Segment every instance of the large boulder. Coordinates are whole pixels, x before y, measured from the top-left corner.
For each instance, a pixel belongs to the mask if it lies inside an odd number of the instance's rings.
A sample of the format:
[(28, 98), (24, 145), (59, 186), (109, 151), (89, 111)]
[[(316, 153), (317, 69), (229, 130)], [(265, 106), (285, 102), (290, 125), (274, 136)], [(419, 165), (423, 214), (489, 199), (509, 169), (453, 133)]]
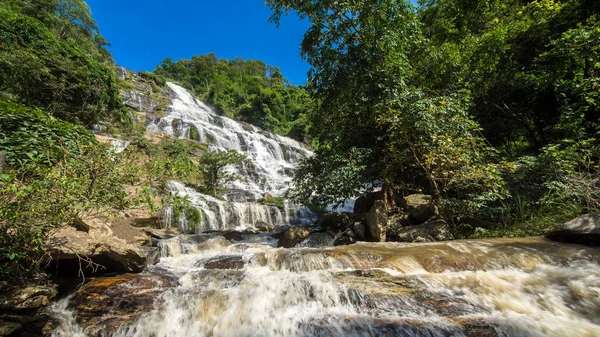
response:
[(268, 223), (264, 221), (260, 220), (258, 220), (254, 225), (254, 226), (258, 231), (263, 232), (271, 232), (275, 230), (275, 226)]
[(423, 242), (442, 241), (453, 240), (454, 238), (450, 231), (446, 222), (440, 219), (420, 225), (401, 228), (396, 231), (394, 241), (405, 242)]
[(32, 285), (21, 287), (17, 287), (10, 285), (6, 282), (2, 281), (0, 284), (0, 336), (49, 336), (51, 332), (46, 326), (50, 319), (46, 312), (48, 306), (57, 294), (56, 288), (52, 286), (38, 285)]
[(226, 269), (238, 270), (243, 269), (245, 265), (244, 257), (240, 255), (220, 255), (218, 256), (209, 258), (205, 260), (202, 260), (195, 264), (196, 267), (203, 267), (206, 269), (215, 269), (228, 270)]
[(410, 213), (413, 218), (417, 224), (421, 224), (425, 222), (434, 216), (439, 215), (438, 209), (433, 204), (433, 200), (430, 195), (415, 194), (404, 197), (404, 204), (406, 212)]
[(564, 224), (558, 229), (545, 236), (549, 239), (556, 241), (580, 244), (589, 245), (600, 246), (600, 213), (590, 213), (570, 221)]
[(387, 211), (385, 203), (383, 200), (377, 200), (374, 204), (366, 218), (366, 224), (367, 230), (369, 234), (373, 241), (378, 242), (386, 242), (387, 220)]
[(401, 212), (396, 214), (390, 215), (388, 218), (387, 231), (387, 235), (388, 239), (396, 237), (398, 231), (405, 227), (410, 226), (416, 225), (415, 221), (412, 216), (408, 213), (404, 212)]
[(381, 191), (377, 192), (372, 192), (360, 197), (356, 199), (354, 206), (354, 214), (361, 214), (368, 213), (372, 209), (374, 205), (376, 200), (383, 200), (383, 195)]
[(292, 227), (285, 232), (282, 237), (279, 241), (277, 246), (285, 248), (293, 248), (299, 243), (306, 239), (310, 236), (310, 232), (307, 228), (303, 227)]
[(319, 216), (319, 220), (317, 222), (317, 226), (321, 227), (328, 230), (343, 230), (350, 226), (351, 222), (350, 218), (347, 213), (333, 212), (328, 212)]
[(146, 265), (147, 255), (152, 252), (142, 250), (141, 246), (149, 246), (151, 242), (149, 237), (140, 229), (105, 214), (101, 214), (86, 218), (79, 222), (78, 227), (64, 227), (53, 233), (47, 242), (47, 247), (51, 257), (54, 261), (48, 270), (52, 275), (64, 278), (79, 277), (80, 267), (85, 275), (92, 275), (98, 273), (114, 273), (141, 272)]
[(159, 295), (168, 289), (177, 285), (176, 280), (157, 275), (127, 274), (116, 277), (104, 278), (95, 278), (76, 291), (69, 303), (69, 307), (73, 309), (78, 323), (85, 329), (88, 336), (99, 336), (112, 335), (119, 327), (128, 325), (135, 322), (143, 314), (152, 310), (154, 302)]

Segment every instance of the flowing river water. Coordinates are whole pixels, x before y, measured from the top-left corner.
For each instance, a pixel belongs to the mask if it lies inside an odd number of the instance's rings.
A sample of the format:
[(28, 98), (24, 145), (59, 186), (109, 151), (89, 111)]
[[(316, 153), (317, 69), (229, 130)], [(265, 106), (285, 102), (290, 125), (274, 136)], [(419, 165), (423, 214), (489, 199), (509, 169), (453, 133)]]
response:
[[(94, 279), (51, 307), (56, 323), (53, 337), (213, 337), (324, 336), (466, 336), (585, 337), (600, 336), (600, 251), (592, 248), (553, 242), (540, 238), (502, 239), (411, 244), (391, 243), (365, 243), (333, 247), (330, 236), (315, 234), (295, 248), (276, 248), (276, 234), (240, 234), (234, 235), (206, 234), (182, 235), (159, 241), (161, 259), (141, 274)], [(246, 181), (231, 183), (223, 200), (201, 194), (179, 182), (169, 182), (166, 187), (170, 192), (189, 199), (205, 216), (196, 232), (253, 229), (259, 222), (275, 226), (312, 222), (315, 214), (286, 202), (284, 209), (256, 202), (267, 193), (277, 197), (282, 196), (299, 161), (311, 155), (307, 147), (297, 142), (218, 115), (179, 86), (169, 83), (172, 102), (165, 116), (149, 125), (149, 131), (161, 131), (180, 138), (195, 138), (208, 144), (211, 151), (233, 149), (245, 153), (251, 160), (245, 167), (230, 170), (246, 177)], [(187, 230), (185, 219), (173, 219), (167, 209), (164, 223)]]
[(108, 328), (107, 324), (118, 311), (105, 310), (103, 316), (88, 318), (86, 327), (79, 325), (76, 312), (85, 307), (65, 300), (54, 306), (54, 314), (61, 321), (53, 337), (80, 336), (152, 337), (199, 336), (536, 336), (600, 336), (600, 251), (582, 246), (551, 242), (541, 238), (500, 239), (412, 244), (390, 243), (363, 243), (347, 246), (316, 248), (273, 248), (275, 240), (267, 235), (245, 235), (234, 243), (218, 235), (179, 236), (161, 242), (163, 256), (158, 264), (131, 279), (160, 275), (175, 281), (169, 287), (156, 283), (140, 286), (133, 282), (118, 283), (124, 295), (162, 289), (145, 310)]

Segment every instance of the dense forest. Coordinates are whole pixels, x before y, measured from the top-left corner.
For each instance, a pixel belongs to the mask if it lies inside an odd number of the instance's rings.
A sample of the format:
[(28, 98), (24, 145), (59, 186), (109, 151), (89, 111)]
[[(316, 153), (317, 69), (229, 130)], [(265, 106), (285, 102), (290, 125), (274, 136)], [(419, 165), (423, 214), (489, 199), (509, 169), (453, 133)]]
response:
[(301, 44), (302, 55), (311, 65), (308, 88), (320, 105), (318, 110), (309, 116), (310, 123), (329, 127), (311, 129), (318, 148), (315, 156), (304, 163), (296, 176), (293, 197), (306, 203), (315, 194), (324, 205), (362, 194), (375, 184), (381, 186), (389, 197), (393, 191), (422, 191), (433, 194), (437, 203), (460, 229), (461, 219), (473, 216), (498, 223), (500, 231), (479, 230), (485, 235), (522, 235), (537, 234), (548, 226), (599, 206), (598, 135), (600, 87), (600, 2), (591, 0), (480, 1), (448, 0), (421, 1), (417, 7), (406, 1), (349, 1), (269, 0), (275, 24), (284, 15), (294, 12), (311, 23)]
[[(278, 69), (253, 60), (224, 60), (212, 54), (176, 61), (165, 59), (154, 71), (155, 76), (179, 83), (213, 106), (219, 113), (312, 144), (317, 153), (299, 166), (289, 197), (302, 203), (323, 206), (367, 194), (376, 187), (382, 187), (390, 207), (394, 207), (394, 194), (421, 192), (430, 194), (460, 237), (538, 235), (565, 220), (600, 208), (599, 144), (600, 60), (600, 2), (593, 0), (430, 0), (414, 5), (409, 1), (388, 0), (346, 1), (268, 0), (276, 25), (282, 16), (294, 12), (312, 24), (301, 43), (301, 53), (311, 66), (307, 87), (291, 85)], [(3, 156), (0, 180), (0, 278), (33, 276), (45, 260), (44, 241), (50, 230), (76, 221), (86, 212), (102, 209), (122, 209), (130, 204), (149, 202), (161, 184), (172, 178), (202, 187), (206, 193), (218, 196), (219, 179), (219, 170), (227, 164), (244, 162), (244, 158), (201, 157), (206, 146), (189, 141), (165, 140), (157, 145), (141, 140), (119, 95), (120, 84), (114, 73), (115, 64), (85, 2), (80, 0), (0, 0), (0, 151)], [(89, 129), (100, 122), (117, 125), (124, 137), (134, 141), (130, 151), (120, 154), (108, 152), (109, 146), (98, 143)], [(124, 185), (143, 185), (145, 193), (134, 199), (128, 197)], [(484, 229), (465, 222), (473, 217), (496, 224)]]

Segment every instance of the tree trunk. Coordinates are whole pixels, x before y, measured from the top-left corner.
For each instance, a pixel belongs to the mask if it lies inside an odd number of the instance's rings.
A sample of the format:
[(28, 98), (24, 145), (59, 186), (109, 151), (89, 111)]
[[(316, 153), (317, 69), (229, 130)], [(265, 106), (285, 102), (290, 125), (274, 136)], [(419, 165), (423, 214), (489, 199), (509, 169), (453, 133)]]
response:
[(217, 186), (218, 180), (217, 182), (218, 176), (219, 175), (215, 172), (213, 172), (212, 177), (212, 191), (213, 197), (217, 198)]
[(395, 200), (393, 187), (390, 186), (386, 184), (384, 184), (382, 188), (383, 196), (384, 201), (388, 210), (388, 211), (392, 211), (396, 209), (396, 205)]
[(3, 173), (6, 165), (6, 154), (2, 153), (0, 153), (0, 173)]

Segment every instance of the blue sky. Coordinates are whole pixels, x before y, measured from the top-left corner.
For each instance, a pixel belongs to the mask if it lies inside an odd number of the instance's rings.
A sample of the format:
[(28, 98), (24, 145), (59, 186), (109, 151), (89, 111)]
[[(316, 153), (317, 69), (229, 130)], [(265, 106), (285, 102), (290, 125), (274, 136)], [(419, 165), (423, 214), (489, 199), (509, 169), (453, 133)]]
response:
[(117, 64), (137, 71), (146, 70), (150, 71), (165, 58), (170, 57), (175, 60), (213, 52), (220, 58), (232, 59), (240, 56), (244, 58), (261, 60), (270, 65), (279, 67), (285, 77), (295, 84), (304, 84), (307, 78), (306, 73), (309, 67), (299, 56), (300, 42), (308, 26), (308, 22), (303, 22), (294, 17), (286, 17), (279, 28), (267, 21), (270, 15), (270, 9), (264, 5), (262, 0), (169, 0), (87, 0), (101, 33), (111, 44), (110, 50)]

